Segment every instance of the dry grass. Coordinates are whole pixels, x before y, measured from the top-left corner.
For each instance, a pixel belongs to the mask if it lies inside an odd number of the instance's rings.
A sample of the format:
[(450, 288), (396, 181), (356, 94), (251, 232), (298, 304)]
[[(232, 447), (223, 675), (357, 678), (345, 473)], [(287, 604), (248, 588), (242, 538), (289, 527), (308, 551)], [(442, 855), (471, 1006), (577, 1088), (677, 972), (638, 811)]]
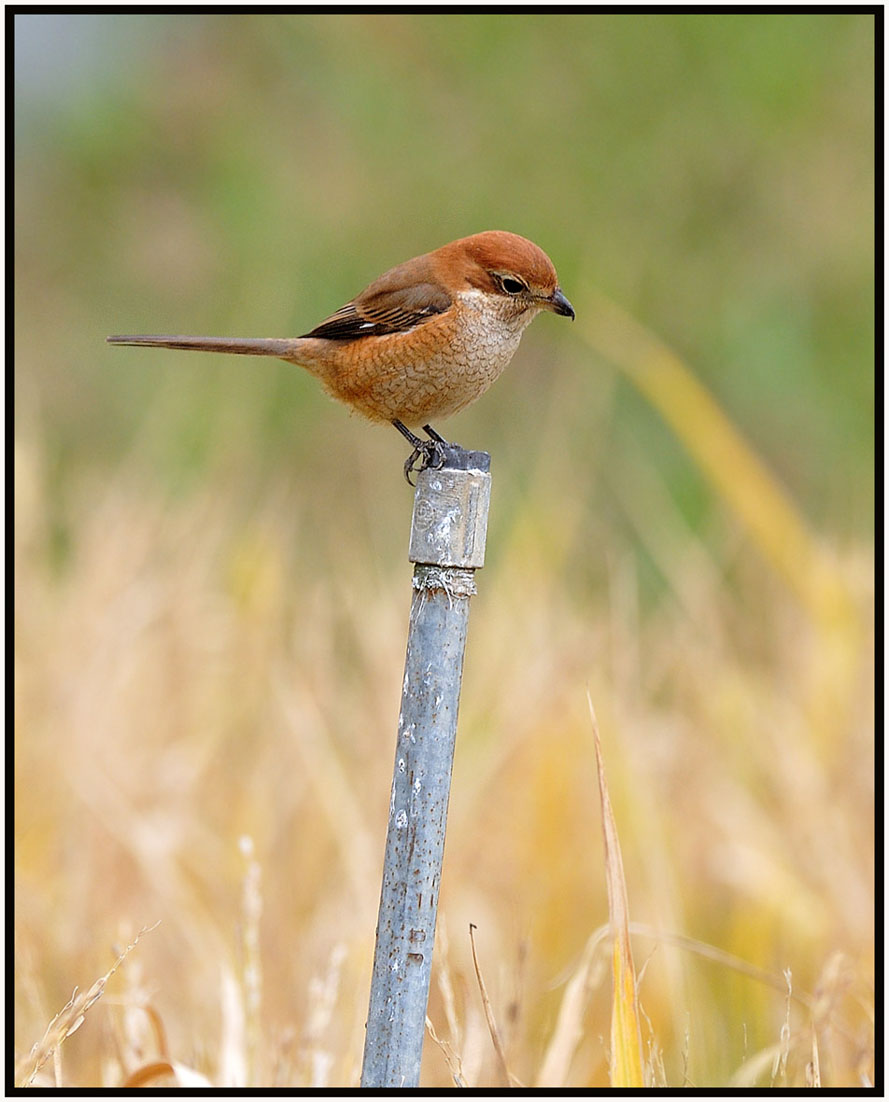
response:
[[(841, 622), (815, 618), (731, 529), (705, 547), (664, 504), (635, 518), (670, 580), (660, 598), (643, 606), (632, 549), (613, 535), (585, 551), (607, 565), (607, 587), (597, 594), (570, 582), (583, 527), (551, 486), (544, 460), (508, 530), (500, 527), (475, 605), (467, 661), (430, 1020), (440, 1044), (428, 1043), (422, 1081), (431, 1085), (500, 1083), (506, 1066), (513, 1082), (599, 1086), (607, 1081), (610, 992), (607, 949), (600, 936), (607, 910), (588, 685), (599, 715), (633, 918), (648, 1080), (668, 1084), (858, 1085), (873, 1075), (873, 774), (869, 555), (855, 548), (834, 562), (851, 610)], [(88, 986), (141, 927), (161, 923), (129, 956), (79, 1029), (36, 1074), (35, 1083), (75, 1086), (170, 1083), (344, 1085), (358, 1080), (409, 591), (408, 568), (362, 552), (360, 533), (318, 526), (282, 483), (245, 511), (237, 488), (220, 482), (175, 503), (157, 493), (132, 464), (101, 485), (82, 480), (71, 506), (70, 554), (55, 556), (45, 454), (23, 434), (17, 458), (16, 593), (16, 1045), (24, 1059), (77, 985)], [(495, 1054), (472, 963), (470, 922), (503, 1052)]]

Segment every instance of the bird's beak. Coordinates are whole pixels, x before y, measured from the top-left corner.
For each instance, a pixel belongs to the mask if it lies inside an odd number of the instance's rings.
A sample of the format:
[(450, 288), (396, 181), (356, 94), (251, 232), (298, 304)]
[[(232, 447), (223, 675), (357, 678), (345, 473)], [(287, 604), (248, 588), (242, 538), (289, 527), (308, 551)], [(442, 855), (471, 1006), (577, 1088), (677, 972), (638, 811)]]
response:
[(575, 316), (574, 308), (558, 286), (549, 298), (544, 300), (544, 304), (556, 314), (569, 317), (573, 320)]

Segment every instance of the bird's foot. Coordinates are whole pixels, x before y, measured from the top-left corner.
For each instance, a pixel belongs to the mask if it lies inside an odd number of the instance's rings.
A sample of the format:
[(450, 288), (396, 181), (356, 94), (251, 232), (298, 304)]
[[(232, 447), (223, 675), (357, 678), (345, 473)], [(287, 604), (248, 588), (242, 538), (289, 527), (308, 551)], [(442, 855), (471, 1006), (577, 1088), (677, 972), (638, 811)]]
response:
[(414, 449), (405, 462), (404, 467), (405, 477), (409, 484), (416, 485), (410, 475), (417, 474), (428, 469), (440, 469), (444, 464), (446, 457), (443, 445), (440, 441), (433, 439), (424, 440), (420, 439)]
[(399, 421), (395, 420), (392, 423), (413, 446), (413, 450), (404, 464), (404, 475), (410, 485), (415, 485), (411, 477), (412, 474), (417, 474), (427, 469), (440, 469), (446, 462), (448, 450), (459, 446), (451, 444), (442, 437), (428, 424), (422, 427), (428, 436), (428, 440), (418, 437)]

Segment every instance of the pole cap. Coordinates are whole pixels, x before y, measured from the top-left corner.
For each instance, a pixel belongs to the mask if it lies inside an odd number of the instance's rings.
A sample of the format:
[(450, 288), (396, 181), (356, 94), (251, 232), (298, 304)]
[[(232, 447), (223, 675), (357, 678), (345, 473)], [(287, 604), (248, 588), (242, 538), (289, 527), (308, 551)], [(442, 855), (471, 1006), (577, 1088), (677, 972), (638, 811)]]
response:
[(446, 465), (439, 469), (429, 468), (418, 473), (410, 537), (409, 560), (414, 563), (475, 569), (484, 566), (485, 542), (490, 496), (490, 454), (483, 452), (472, 452), (452, 447), (447, 450)]

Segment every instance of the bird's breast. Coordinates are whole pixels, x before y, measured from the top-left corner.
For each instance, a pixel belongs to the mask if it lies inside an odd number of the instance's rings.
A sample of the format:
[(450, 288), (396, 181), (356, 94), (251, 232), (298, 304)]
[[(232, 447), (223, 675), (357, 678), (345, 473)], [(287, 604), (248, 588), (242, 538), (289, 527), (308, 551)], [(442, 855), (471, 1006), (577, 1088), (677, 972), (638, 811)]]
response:
[(330, 393), (374, 420), (399, 420), (412, 427), (448, 417), (472, 403), (497, 379), (514, 355), (523, 331), (537, 311), (527, 311), (525, 316), (517, 317), (500, 308), (500, 298), (469, 290), (458, 295), (455, 307), (408, 331), (345, 342), (331, 350), (326, 370), (315, 370)]

